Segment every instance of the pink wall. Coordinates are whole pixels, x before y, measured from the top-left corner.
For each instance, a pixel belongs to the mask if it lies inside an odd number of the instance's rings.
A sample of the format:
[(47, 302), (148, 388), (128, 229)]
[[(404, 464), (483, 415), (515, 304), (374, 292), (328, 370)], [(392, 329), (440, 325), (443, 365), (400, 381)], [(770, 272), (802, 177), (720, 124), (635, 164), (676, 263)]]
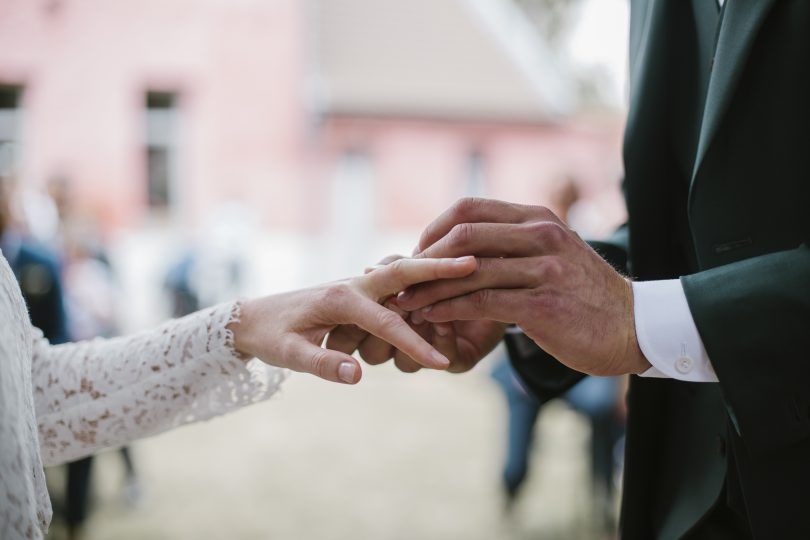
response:
[(621, 174), (620, 149), (622, 125), (617, 115), (569, 121), (563, 124), (533, 125), (394, 119), (366, 119), (338, 118), (327, 121), (322, 132), (322, 149), (327, 170), (335, 165), (341, 153), (347, 149), (360, 148), (369, 152), (373, 161), (377, 192), (379, 226), (393, 229), (408, 229), (423, 226), (465, 193), (468, 154), (476, 150), (484, 157), (486, 196), (529, 204), (548, 204), (548, 196), (555, 182), (564, 176), (573, 176), (581, 188), (583, 197), (610, 202), (609, 220), (613, 223), (621, 221), (623, 213), (617, 187)]
[(225, 200), (237, 199), (254, 208), (265, 224), (273, 227), (318, 229), (328, 223), (329, 188), (341, 153), (350, 147), (368, 150), (373, 162), (378, 226), (390, 229), (419, 228), (463, 194), (467, 155), (473, 148), (483, 152), (490, 196), (525, 202), (543, 202), (550, 181), (565, 173), (579, 178), (589, 197), (616, 196), (615, 179), (620, 176), (620, 120), (618, 116), (545, 125), (530, 125), (397, 119), (326, 118), (316, 123), (307, 110), (306, 91), (310, 71), (305, 3), (294, 0), (46, 0), (1, 0), (0, 5), (0, 82), (26, 86), (21, 179), (31, 185), (44, 185), (52, 176), (63, 175), (74, 181), (83, 209), (98, 216), (107, 230), (135, 226), (149, 219), (145, 199), (143, 94), (147, 89), (179, 92), (181, 119), (179, 162), (181, 197), (174, 218), (187, 227), (198, 225), (209, 210)]
[(25, 84), (24, 153), (21, 166), (22, 180), (39, 186), (55, 175), (65, 175), (75, 182), (84, 207), (100, 213), (108, 225), (131, 225), (144, 217), (143, 92), (148, 89), (180, 92), (181, 124), (179, 161), (183, 215), (193, 223), (206, 208), (224, 197), (250, 197), (271, 223), (294, 223), (299, 215), (296, 183), (288, 180), (301, 175), (301, 133), (304, 120), (302, 81), (303, 61), (301, 15), (297, 1), (140, 0), (129, 2), (99, 0), (34, 2), (27, 0), (4, 0), (0, 7), (0, 82)]

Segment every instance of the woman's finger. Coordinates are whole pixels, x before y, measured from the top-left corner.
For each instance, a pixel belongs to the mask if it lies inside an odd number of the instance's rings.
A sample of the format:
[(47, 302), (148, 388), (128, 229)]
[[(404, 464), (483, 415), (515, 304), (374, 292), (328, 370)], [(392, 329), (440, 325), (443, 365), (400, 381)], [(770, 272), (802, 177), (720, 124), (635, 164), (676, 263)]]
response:
[(347, 319), (342, 323), (351, 322), (392, 345), (407, 354), (422, 366), (435, 369), (446, 369), (449, 365), (449, 360), (433, 348), (410, 327), (398, 314), (376, 303), (361, 295), (357, 295), (347, 299), (338, 308), (341, 312), (341, 318)]
[(458, 321), (488, 320), (512, 324), (520, 324), (526, 310), (531, 304), (527, 299), (525, 292), (517, 290), (481, 289), (469, 294), (449, 299), (423, 308), (421, 313), (425, 320), (435, 323)]
[[(404, 373), (414, 373), (420, 370), (422, 367), (409, 356), (403, 352), (395, 349), (394, 354), (394, 361), (397, 368)], [(433, 341), (433, 330), (432, 325), (428, 324), (411, 325), (410, 326), (426, 341), (432, 344), (434, 348), (438, 349)], [(450, 365), (452, 367), (452, 360)]]
[(418, 310), (426, 306), (443, 300), (468, 294), (480, 289), (509, 289), (530, 288), (539, 284), (552, 272), (557, 272), (556, 262), (543, 257), (532, 258), (479, 258), (476, 272), (462, 278), (429, 282), (415, 285), (399, 294), (396, 299), (398, 306), (413, 313), (412, 318), (414, 322), (421, 323), (423, 319)]
[[(361, 358), (367, 363), (371, 365), (379, 365), (391, 359), (394, 355), (395, 348), (385, 341), (373, 335), (367, 334), (365, 338), (360, 344), (358, 348)], [(385, 307), (397, 314), (404, 319), (408, 313), (399, 308), (394, 300), (390, 300), (385, 303)]]
[(374, 270), (380, 268), (389, 264), (397, 260), (404, 258), (405, 257), (397, 254), (393, 254), (395, 255), (390, 255), (386, 257), (381, 260), (375, 265), (364, 268), (364, 274), (368, 274)]
[(356, 359), (345, 353), (319, 347), (296, 335), (286, 349), (284, 356), (286, 367), (296, 371), (310, 373), (329, 381), (347, 384), (356, 384), (362, 376), (362, 370)]
[(353, 280), (370, 299), (378, 301), (392, 295), (396, 294), (414, 284), (440, 279), (449, 279), (463, 277), (473, 272), (477, 265), (474, 257), (466, 256), (465, 257), (444, 259), (399, 259), (386, 266), (376, 269), (368, 274), (357, 278)]

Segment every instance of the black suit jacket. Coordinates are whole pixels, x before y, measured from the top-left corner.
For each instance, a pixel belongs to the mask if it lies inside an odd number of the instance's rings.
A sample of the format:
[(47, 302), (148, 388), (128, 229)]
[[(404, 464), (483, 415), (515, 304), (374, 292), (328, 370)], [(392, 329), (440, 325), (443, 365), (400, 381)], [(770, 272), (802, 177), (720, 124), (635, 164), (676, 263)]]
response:
[[(691, 50), (693, 38), (683, 13), (686, 0), (635, 0), (631, 10), (631, 95), (624, 149), (626, 198), (629, 220), (620, 237), (595, 248), (638, 280), (681, 278), (690, 308), (720, 384), (698, 384), (662, 379), (631, 378), (621, 527), (623, 539), (684, 538), (715, 504), (727, 506), (747, 520), (756, 539), (810, 538), (810, 201), (810, 0), (728, 0), (713, 62), (703, 119), (693, 148), (682, 148), (675, 136), (680, 120), (679, 93), (691, 79), (678, 68), (680, 58)], [(509, 344), (514, 364), (542, 400), (561, 393), (580, 378), (534, 347), (515, 341)], [(694, 167), (684, 169), (682, 152), (692, 152)]]

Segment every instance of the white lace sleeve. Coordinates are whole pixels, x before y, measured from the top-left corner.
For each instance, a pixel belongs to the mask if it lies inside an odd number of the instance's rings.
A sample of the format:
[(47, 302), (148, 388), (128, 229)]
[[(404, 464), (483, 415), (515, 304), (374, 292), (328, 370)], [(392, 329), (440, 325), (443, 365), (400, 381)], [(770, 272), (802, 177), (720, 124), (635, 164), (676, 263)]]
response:
[(154, 330), (125, 337), (52, 346), (35, 330), (32, 367), (35, 404), (42, 458), (46, 465), (70, 461), (106, 447), (113, 447), (187, 423), (207, 419), (268, 398), (275, 393), (286, 375), (285, 370), (267, 365), (256, 359), (244, 360), (235, 353), (228, 324), (238, 321), (239, 303), (219, 306), (168, 322)]

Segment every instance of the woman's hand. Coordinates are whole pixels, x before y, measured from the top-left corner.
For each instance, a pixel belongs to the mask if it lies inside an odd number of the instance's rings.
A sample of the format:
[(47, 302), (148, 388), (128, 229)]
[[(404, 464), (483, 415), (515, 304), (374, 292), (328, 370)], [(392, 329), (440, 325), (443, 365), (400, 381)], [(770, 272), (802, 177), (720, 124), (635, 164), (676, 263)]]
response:
[(409, 356), (420, 366), (436, 369), (448, 369), (450, 361), (430, 345), (405, 322), (400, 315), (380, 305), (393, 296), (415, 284), (438, 279), (459, 278), (469, 275), (476, 269), (475, 257), (462, 257), (458, 259), (402, 259), (386, 266), (377, 268), (365, 275), (308, 289), (243, 302), (240, 322), (231, 324), (236, 350), (245, 356), (256, 357), (272, 365), (310, 373), (330, 381), (354, 384), (361, 379), (361, 369), (358, 361), (345, 352), (320, 347), (328, 333), (339, 325), (353, 325), (389, 343)]
[[(385, 302), (385, 307), (400, 315), (416, 333), (451, 361), (447, 371), (454, 373), (461, 373), (470, 370), (498, 344), (503, 336), (506, 324), (485, 320), (475, 321), (459, 321), (437, 324), (427, 323), (418, 312), (412, 315), (400, 308), (394, 296)], [(370, 334), (354, 325), (343, 325), (331, 332), (327, 342), (328, 348), (348, 353), (359, 351), (361, 358), (371, 365), (378, 365), (392, 359), (399, 370), (406, 373), (415, 373), (423, 367), (404, 351), (399, 349), (387, 341)], [(404, 259), (398, 255), (392, 255), (385, 258), (375, 267), (367, 269), (367, 271)]]

